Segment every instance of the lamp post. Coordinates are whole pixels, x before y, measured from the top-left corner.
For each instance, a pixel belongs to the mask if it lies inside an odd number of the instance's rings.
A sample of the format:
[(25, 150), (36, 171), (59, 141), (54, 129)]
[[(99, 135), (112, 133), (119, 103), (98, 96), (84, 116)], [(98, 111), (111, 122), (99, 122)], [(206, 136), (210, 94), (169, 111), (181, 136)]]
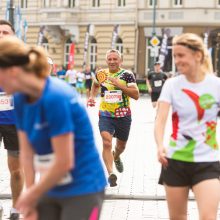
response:
[(9, 7), (8, 6), (9, 16), (9, 20), (13, 27), (14, 27), (14, 1), (12, 0), (10, 0)]
[(158, 0), (153, 0), (153, 17), (152, 32), (152, 36), (156, 35), (155, 26), (156, 28), (156, 1)]

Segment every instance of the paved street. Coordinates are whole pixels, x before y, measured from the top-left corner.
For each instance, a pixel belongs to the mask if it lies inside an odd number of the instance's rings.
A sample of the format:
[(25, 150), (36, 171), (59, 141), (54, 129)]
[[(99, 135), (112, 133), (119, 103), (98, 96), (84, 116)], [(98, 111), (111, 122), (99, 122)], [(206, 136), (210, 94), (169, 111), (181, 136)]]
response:
[[(153, 130), (155, 114), (154, 110), (152, 108), (150, 100), (147, 95), (143, 95), (138, 101), (132, 101), (131, 106), (132, 104), (133, 121), (129, 140), (125, 151), (122, 156), (125, 168), (124, 172), (120, 174), (116, 172), (118, 177), (118, 186), (113, 188), (107, 187), (107, 194), (103, 209), (101, 216), (101, 220), (142, 220), (147, 219), (151, 220), (164, 219), (168, 219), (168, 214), (166, 204), (164, 197), (165, 193), (163, 187), (157, 184), (157, 182), (160, 170), (160, 166), (156, 157), (156, 147), (153, 136)], [(0, 152), (1, 156), (0, 165), (0, 190), (2, 197), (10, 195), (8, 172), (6, 168), (6, 153), (1, 147)], [(88, 111), (94, 126), (94, 130), (98, 146), (101, 154), (102, 147), (97, 124), (98, 118), (98, 102), (95, 108), (89, 108)], [(198, 218), (196, 205), (194, 201), (189, 201), (189, 220), (194, 220)], [(3, 219), (7, 219), (11, 203), (11, 199), (1, 199), (1, 203), (4, 208), (4, 212)], [(166, 131), (166, 140), (168, 140), (168, 136), (170, 129), (170, 124), (168, 124)], [(218, 219), (220, 219), (220, 206), (219, 208)]]

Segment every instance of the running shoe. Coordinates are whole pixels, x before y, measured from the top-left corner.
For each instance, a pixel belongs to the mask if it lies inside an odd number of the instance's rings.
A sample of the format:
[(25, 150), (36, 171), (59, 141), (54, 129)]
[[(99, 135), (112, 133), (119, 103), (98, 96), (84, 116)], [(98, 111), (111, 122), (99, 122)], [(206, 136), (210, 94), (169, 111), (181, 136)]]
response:
[[(114, 159), (115, 166), (118, 172), (121, 173), (125, 170), (124, 169), (123, 163), (120, 158), (119, 156), (117, 160)], [(114, 150), (113, 152), (113, 157), (114, 155)]]
[(110, 185), (110, 187), (114, 187), (117, 186), (117, 181), (116, 183), (117, 179), (117, 176), (113, 173), (111, 173), (108, 178), (108, 181)]

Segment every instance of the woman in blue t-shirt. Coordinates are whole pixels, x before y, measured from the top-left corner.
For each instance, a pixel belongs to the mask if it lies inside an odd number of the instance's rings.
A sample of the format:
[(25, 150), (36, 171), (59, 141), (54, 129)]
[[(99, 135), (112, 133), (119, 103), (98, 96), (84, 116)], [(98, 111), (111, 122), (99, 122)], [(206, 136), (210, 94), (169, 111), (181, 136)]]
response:
[[(14, 101), (20, 148), (21, 152), (20, 157), (25, 173), (26, 189), (17, 202), (17, 208), (24, 214), (24, 219), (57, 220), (67, 220), (71, 219), (80, 220), (84, 219), (93, 220), (99, 219), (100, 211), (102, 206), (106, 181), (105, 176), (98, 152), (96, 148), (91, 124), (87, 113), (76, 92), (64, 82), (58, 79), (48, 76), (49, 71), (49, 67), (46, 56), (40, 48), (29, 47), (15, 37), (9, 37), (6, 39), (2, 39), (0, 43), (0, 85), (8, 94), (15, 94)], [(35, 182), (35, 173), (40, 172), (40, 179)]]

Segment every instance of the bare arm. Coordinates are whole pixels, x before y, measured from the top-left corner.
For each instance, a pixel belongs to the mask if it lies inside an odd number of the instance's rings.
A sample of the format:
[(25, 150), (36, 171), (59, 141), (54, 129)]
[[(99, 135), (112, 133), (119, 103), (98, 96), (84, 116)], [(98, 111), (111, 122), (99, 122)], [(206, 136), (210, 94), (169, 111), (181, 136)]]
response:
[(118, 78), (116, 78), (108, 77), (108, 78), (114, 86), (115, 86), (121, 90), (122, 90), (123, 93), (136, 100), (138, 100), (139, 96), (139, 90), (136, 83), (132, 84), (128, 86), (121, 84)]
[(39, 181), (39, 182), (34, 185), (33, 185), (24, 193), (22, 195), (19, 199), (17, 203), (17, 208), (21, 211), (26, 215), (30, 212), (35, 208), (37, 202), (42, 195), (57, 184), (64, 176), (69, 171), (74, 167), (73, 134), (71, 133), (66, 133), (68, 134), (60, 135), (51, 139), (52, 143), (54, 156), (54, 160), (50, 167), (48, 169), (42, 176)]
[(155, 139), (157, 145), (158, 151), (158, 159), (161, 163), (162, 165), (167, 166), (166, 151), (164, 147), (164, 136), (165, 128), (167, 120), (170, 107), (170, 105), (169, 103), (160, 101), (158, 104), (158, 109), (156, 118), (155, 123), (154, 133)]
[(146, 83), (148, 90), (149, 93), (153, 92), (152, 91), (152, 89), (149, 81), (146, 77)]
[(21, 165), (24, 171), (25, 179), (25, 184), (27, 188), (28, 188), (34, 184), (35, 178), (35, 173), (33, 165), (33, 158), (34, 152), (29, 142), (25, 132), (21, 131), (18, 131), (19, 144), (20, 150), (20, 159)]

